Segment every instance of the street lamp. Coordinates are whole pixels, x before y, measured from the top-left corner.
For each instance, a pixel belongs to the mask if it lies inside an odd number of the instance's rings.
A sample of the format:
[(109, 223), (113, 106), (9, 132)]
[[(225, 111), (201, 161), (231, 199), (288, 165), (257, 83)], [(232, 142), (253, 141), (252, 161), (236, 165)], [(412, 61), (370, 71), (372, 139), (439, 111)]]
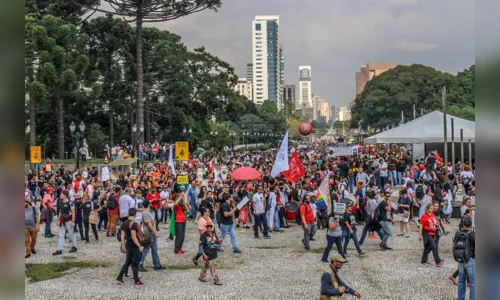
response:
[(183, 128), (184, 139), (185, 137), (186, 141), (192, 133), (192, 128), (190, 127), (189, 129)]
[(136, 148), (138, 156), (137, 154), (137, 157), (140, 162), (139, 147), (139, 135), (143, 133), (144, 131), (144, 127), (142, 124), (139, 128), (139, 132), (137, 129), (138, 129), (136, 124), (134, 124), (132, 128), (133, 133), (135, 140), (136, 142), (137, 140), (137, 148)]
[[(242, 133), (243, 139), (243, 144), (247, 145), (246, 146), (247, 149), (248, 147), (248, 136), (251, 134), (248, 132), (244, 132)], [(247, 141), (246, 139), (245, 141), (245, 137), (247, 137)], [(244, 142), (246, 141), (246, 143)]]
[(229, 135), (231, 137), (232, 141), (231, 150), (234, 156), (234, 140), (236, 133), (234, 132), (230, 132)]
[(253, 134), (256, 136), (255, 147), (257, 151), (257, 146), (258, 138), (260, 134), (258, 132)]
[(76, 169), (79, 169), (80, 157), (79, 148), (80, 150), (80, 139), (84, 139), (85, 124), (84, 124), (82, 120), (80, 124), (79, 123), (79, 128), (80, 132), (75, 133), (76, 129), (76, 125), (75, 125), (74, 121), (72, 121), (69, 127), (70, 128), (70, 132), (73, 139), (73, 143), (75, 146), (73, 152), (76, 157)]
[(211, 137), (212, 135), (212, 141), (214, 151), (215, 149), (215, 138), (218, 134), (218, 132), (216, 131), (214, 132), (210, 132)]

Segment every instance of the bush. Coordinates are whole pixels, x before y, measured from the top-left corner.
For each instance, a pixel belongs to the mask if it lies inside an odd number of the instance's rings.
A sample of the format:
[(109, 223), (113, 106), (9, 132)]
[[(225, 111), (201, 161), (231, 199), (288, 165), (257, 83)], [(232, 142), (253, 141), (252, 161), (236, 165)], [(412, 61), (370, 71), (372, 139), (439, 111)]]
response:
[(205, 152), (201, 150), (196, 150), (193, 152), (192, 153), (193, 158), (199, 157), (200, 155), (201, 154)]
[(270, 144), (263, 144), (258, 146), (259, 150), (264, 151), (270, 149)]
[(247, 151), (255, 151), (256, 147), (255, 149), (255, 146), (249, 146), (247, 149)]
[(216, 152), (214, 151), (210, 151), (212, 150), (208, 151), (207, 151), (203, 153), (203, 157), (211, 157), (215, 156)]
[(240, 153), (248, 151), (246, 147), (242, 147), (235, 150), (237, 153)]

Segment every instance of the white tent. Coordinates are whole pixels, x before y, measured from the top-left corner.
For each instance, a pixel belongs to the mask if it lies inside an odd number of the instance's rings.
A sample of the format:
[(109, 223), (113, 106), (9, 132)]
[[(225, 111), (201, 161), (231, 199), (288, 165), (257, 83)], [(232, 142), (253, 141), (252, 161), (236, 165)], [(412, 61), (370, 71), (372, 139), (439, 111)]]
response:
[[(385, 131), (364, 139), (364, 144), (389, 143), (444, 143), (443, 118), (443, 112), (435, 111), (428, 114), (389, 130)], [(454, 138), (455, 142), (460, 142), (460, 129), (463, 129), (463, 138), (465, 143), (471, 140), (471, 142), (475, 143), (475, 122), (448, 115), (447, 116), (447, 136), (448, 142), (452, 142), (451, 135), (451, 118), (454, 118)]]

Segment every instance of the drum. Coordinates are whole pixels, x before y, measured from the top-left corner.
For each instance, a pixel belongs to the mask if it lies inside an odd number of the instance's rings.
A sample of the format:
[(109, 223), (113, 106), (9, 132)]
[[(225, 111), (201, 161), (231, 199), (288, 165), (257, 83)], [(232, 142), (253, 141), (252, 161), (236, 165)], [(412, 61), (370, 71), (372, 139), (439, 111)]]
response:
[(297, 213), (299, 209), (299, 205), (297, 203), (293, 202), (287, 202), (285, 205), (285, 214), (287, 221), (295, 221), (297, 216)]

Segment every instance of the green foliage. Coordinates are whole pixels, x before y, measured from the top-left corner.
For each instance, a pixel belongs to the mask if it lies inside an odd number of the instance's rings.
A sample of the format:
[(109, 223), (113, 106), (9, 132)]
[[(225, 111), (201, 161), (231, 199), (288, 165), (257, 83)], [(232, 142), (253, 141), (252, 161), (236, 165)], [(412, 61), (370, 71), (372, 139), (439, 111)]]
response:
[(314, 134), (317, 136), (321, 137), (325, 135), (330, 127), (327, 122), (315, 121), (315, 120), (311, 122), (311, 124), (316, 133)]
[(25, 273), (26, 277), (30, 278), (31, 283), (47, 280), (58, 278), (71, 273), (68, 272), (72, 269), (82, 269), (89, 268), (108, 267), (112, 264), (102, 262), (88, 261), (65, 261), (67, 262), (62, 262), (42, 264), (26, 264), (26, 269)]
[[(413, 115), (413, 104), (419, 114), (422, 109), (426, 112), (442, 109), (441, 91), (443, 87), (447, 87), (447, 101), (451, 110), (460, 116), (470, 119), (474, 119), (475, 93), (474, 83), (475, 69), (474, 65), (455, 76), (451, 74), (438, 71), (430, 67), (417, 64), (409, 66), (399, 66), (373, 78), (367, 84), (363, 92), (356, 97), (354, 106), (351, 111), (351, 117), (350, 128), (356, 128), (360, 127), (366, 130), (369, 126), (376, 129), (391, 125), (398, 125), (401, 119), (401, 110), (408, 117)], [(453, 108), (454, 104), (460, 107), (460, 109)]]
[(90, 150), (93, 150), (93, 156), (96, 157), (98, 156), (98, 153), (102, 153), (101, 149), (103, 149), (108, 139), (108, 137), (102, 130), (101, 126), (97, 123), (92, 123), (86, 136), (86, 140), (90, 148)]

